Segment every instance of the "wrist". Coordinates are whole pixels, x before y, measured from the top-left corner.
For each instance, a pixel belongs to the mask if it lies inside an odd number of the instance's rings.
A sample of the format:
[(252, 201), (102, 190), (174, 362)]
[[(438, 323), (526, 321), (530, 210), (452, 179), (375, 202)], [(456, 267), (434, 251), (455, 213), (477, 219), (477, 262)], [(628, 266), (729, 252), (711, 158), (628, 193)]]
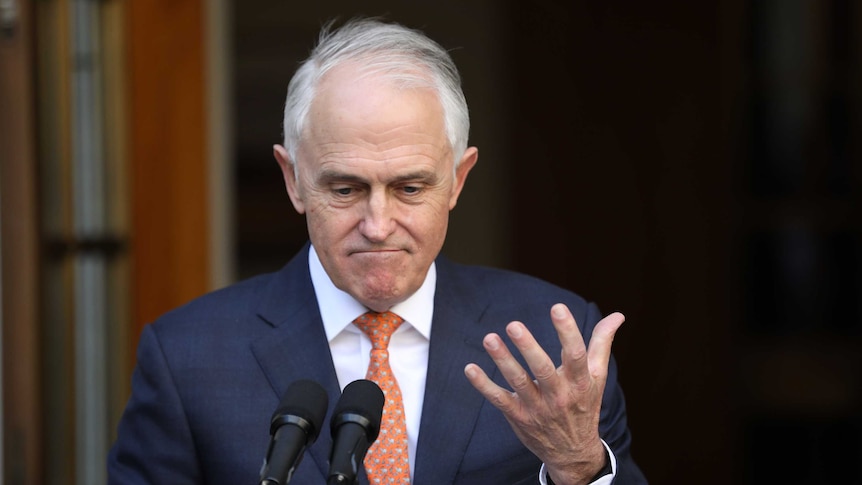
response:
[[(589, 460), (590, 465), (577, 466), (577, 470), (568, 467), (561, 472), (560, 470), (554, 471), (546, 465), (546, 477), (547, 485), (569, 485), (590, 484), (605, 476), (613, 474), (613, 469), (609, 452), (603, 443), (600, 443), (601, 451), (600, 458), (596, 460)], [(552, 474), (558, 477), (557, 481), (553, 480)]]
[(610, 455), (607, 449), (603, 445), (604, 455), (604, 464), (600, 470), (598, 471), (588, 483), (592, 483), (605, 476), (609, 475), (613, 473)]

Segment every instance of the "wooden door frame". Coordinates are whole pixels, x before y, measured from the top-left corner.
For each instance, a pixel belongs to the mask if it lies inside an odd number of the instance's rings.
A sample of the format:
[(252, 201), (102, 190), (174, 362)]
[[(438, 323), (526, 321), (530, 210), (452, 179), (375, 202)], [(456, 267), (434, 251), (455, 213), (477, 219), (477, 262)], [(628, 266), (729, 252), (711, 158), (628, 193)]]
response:
[(38, 252), (39, 248), (36, 181), (35, 108), (33, 69), (33, 30), (31, 1), (21, 0), (17, 4), (17, 19), (11, 28), (0, 33), (0, 102), (0, 221), (0, 263), (2, 267), (2, 399), (3, 483), (41, 484), (40, 458), (42, 433), (39, 369)]
[(163, 313), (203, 293), (210, 288), (209, 247), (209, 175), (207, 141), (208, 125), (205, 33), (206, 7), (204, 0), (158, 0), (150, 2), (129, 2), (127, 11), (129, 40), (128, 71), (130, 128), (129, 145), (132, 206), (132, 282), (133, 347), (142, 327)]

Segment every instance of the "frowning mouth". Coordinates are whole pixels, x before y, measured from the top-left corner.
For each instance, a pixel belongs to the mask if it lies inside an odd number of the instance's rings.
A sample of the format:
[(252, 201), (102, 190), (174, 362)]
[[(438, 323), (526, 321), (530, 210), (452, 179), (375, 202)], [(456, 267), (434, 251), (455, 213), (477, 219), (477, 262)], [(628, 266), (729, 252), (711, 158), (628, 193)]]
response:
[(353, 250), (348, 253), (352, 255), (356, 254), (363, 255), (379, 255), (383, 256), (396, 253), (406, 251), (402, 249), (363, 249), (361, 250)]

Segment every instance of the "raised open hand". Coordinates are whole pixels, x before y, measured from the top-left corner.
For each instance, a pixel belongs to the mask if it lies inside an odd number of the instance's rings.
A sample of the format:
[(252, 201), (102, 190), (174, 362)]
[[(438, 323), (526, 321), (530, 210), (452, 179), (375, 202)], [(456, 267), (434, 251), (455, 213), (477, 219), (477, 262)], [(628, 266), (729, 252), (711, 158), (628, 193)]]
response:
[(527, 363), (529, 372), (519, 364), (499, 335), (492, 333), (484, 337), (483, 345), (513, 390), (505, 389), (494, 383), (480, 367), (472, 363), (465, 366), (465, 374), (473, 386), (487, 399), (502, 412), (523, 444), (543, 461), (550, 476), (556, 485), (563, 485), (587, 483), (604, 465), (605, 453), (598, 431), (601, 403), (606, 380), (613, 338), (625, 317), (619, 313), (611, 313), (595, 325), (588, 349), (569, 309), (563, 304), (555, 304), (551, 310), (551, 317), (562, 345), (561, 365), (556, 367), (551, 359), (522, 322), (514, 321), (507, 325), (506, 332)]

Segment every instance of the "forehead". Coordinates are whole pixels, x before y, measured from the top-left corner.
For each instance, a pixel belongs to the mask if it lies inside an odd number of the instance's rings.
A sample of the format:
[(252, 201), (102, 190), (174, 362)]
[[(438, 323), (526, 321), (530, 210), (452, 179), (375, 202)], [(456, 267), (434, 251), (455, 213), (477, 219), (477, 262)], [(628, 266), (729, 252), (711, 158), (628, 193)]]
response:
[(304, 138), (313, 141), (346, 139), (353, 135), (360, 135), (371, 138), (382, 138), (397, 131), (405, 131), (437, 139), (445, 139), (445, 125), (443, 108), (435, 91), (429, 87), (419, 86), (405, 86), (390, 75), (364, 71), (353, 63), (347, 63), (331, 69), (319, 82), (309, 112), (307, 129)]

